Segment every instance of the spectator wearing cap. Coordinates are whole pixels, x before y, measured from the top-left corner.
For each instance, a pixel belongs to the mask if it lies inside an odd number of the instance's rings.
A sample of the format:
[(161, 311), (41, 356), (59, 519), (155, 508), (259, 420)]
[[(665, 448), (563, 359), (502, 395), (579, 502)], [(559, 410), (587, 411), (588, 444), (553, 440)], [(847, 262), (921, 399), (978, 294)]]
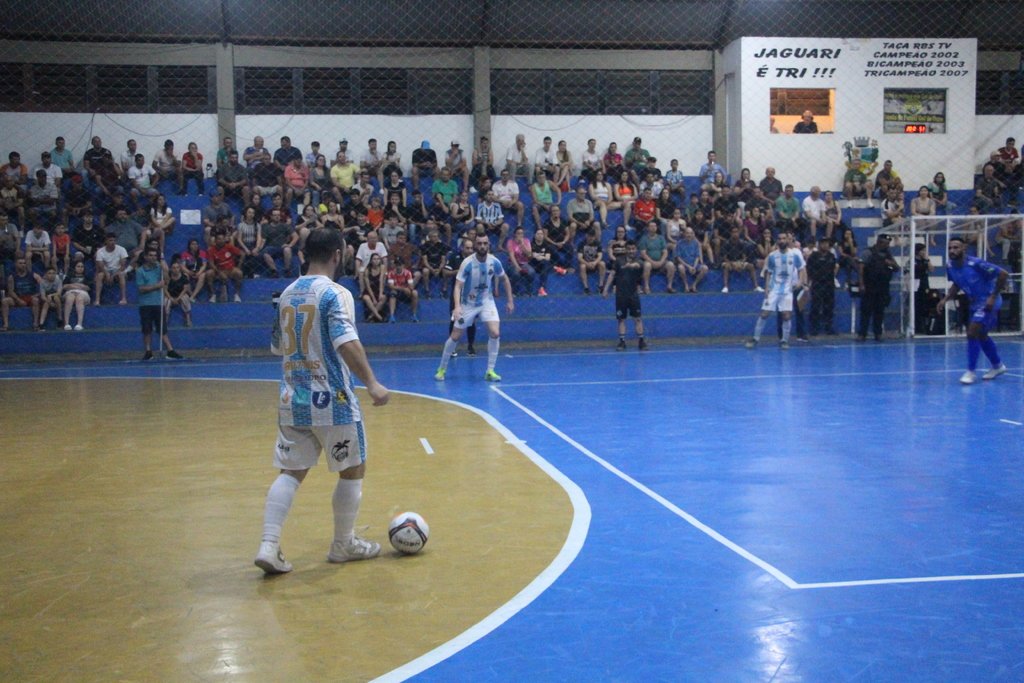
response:
[(507, 149), (506, 156), (506, 168), (509, 172), (510, 176), (513, 180), (518, 177), (529, 177), (531, 172), (530, 160), (526, 151), (525, 135), (521, 133), (516, 136), (514, 144)]
[(558, 177), (558, 164), (556, 151), (552, 147), (552, 138), (548, 136), (544, 137), (542, 147), (535, 152), (533, 169), (535, 178), (542, 172), (550, 179), (553, 180)]
[(197, 144), (193, 142), (188, 143), (186, 154), (182, 155), (181, 163), (178, 167), (179, 190), (178, 194), (182, 196), (187, 194), (189, 180), (194, 180), (197, 187), (197, 194), (201, 196), (204, 194), (204, 185), (203, 156), (198, 150)]
[(293, 160), (297, 158), (301, 161), (303, 156), (300, 150), (292, 146), (290, 137), (284, 135), (280, 140), (281, 147), (274, 152), (273, 159), (274, 163), (282, 173)]
[(880, 233), (872, 247), (862, 252), (858, 261), (858, 272), (862, 290), (859, 326), (857, 340), (865, 342), (869, 326), (872, 330), (876, 341), (882, 341), (884, 313), (890, 301), (890, 282), (898, 267), (890, 251), (890, 235)]
[(463, 182), (463, 189), (468, 191), (469, 185), (470, 175), (467, 162), (465, 155), (462, 151), (458, 140), (452, 140), (450, 149), (446, 152), (445, 159), (445, 167), (449, 172), (452, 178), (461, 178)]
[[(174, 144), (172, 140), (168, 139), (164, 141), (163, 149), (155, 154), (152, 165), (159, 177), (158, 182), (165, 180), (175, 182), (178, 180), (178, 169), (180, 165), (180, 161), (174, 152)], [(90, 174), (92, 174), (92, 164), (90, 164)]]
[(376, 139), (372, 138), (368, 140), (368, 149), (364, 152), (360, 158), (360, 173), (367, 173), (369, 177), (379, 177), (383, 167), (383, 156), (378, 149), (378, 144)]
[(648, 151), (642, 147), (642, 139), (639, 137), (635, 137), (630, 148), (626, 153), (624, 157), (624, 166), (630, 173), (630, 177), (633, 183), (638, 184), (643, 180), (646, 175), (650, 159), (650, 155)]
[(420, 189), (419, 180), (421, 174), (433, 178), (437, 170), (437, 156), (435, 151), (431, 149), (429, 141), (424, 140), (421, 144), (421, 147), (413, 151), (411, 158), (413, 189), (416, 190)]

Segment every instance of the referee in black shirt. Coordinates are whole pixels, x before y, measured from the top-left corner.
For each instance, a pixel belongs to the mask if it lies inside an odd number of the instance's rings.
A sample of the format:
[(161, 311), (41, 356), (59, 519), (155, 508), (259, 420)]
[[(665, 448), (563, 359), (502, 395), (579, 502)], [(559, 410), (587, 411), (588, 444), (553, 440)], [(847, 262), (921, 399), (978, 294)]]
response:
[(641, 314), (641, 305), (638, 291), (643, 277), (643, 265), (637, 258), (637, 246), (634, 240), (626, 240), (626, 255), (617, 257), (611, 264), (612, 277), (608, 279), (602, 294), (607, 297), (614, 283), (616, 291), (616, 317), (618, 324), (619, 341), (616, 350), (621, 351), (626, 349), (625, 337), (626, 329), (625, 320), (627, 316), (632, 317), (638, 339), (638, 348), (642, 351), (649, 350), (644, 338), (644, 329)]

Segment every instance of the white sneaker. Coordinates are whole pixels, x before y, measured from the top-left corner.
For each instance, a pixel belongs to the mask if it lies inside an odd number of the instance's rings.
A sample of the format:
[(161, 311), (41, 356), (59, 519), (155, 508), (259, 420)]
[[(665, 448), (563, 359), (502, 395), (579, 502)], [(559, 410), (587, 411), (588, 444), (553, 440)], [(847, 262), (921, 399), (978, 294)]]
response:
[(723, 293), (728, 293), (729, 291), (728, 287), (723, 287), (722, 292)]
[(234, 296), (234, 302), (241, 303), (242, 301), (240, 297), (241, 296), (237, 294), (235, 295)]
[(352, 543), (347, 546), (338, 541), (332, 542), (331, 548), (327, 556), (328, 561), (334, 563), (341, 563), (351, 561), (376, 558), (379, 553), (381, 548), (380, 543), (372, 542), (357, 536), (353, 538)]
[(975, 372), (969, 370), (964, 373), (960, 379), (960, 383), (967, 385), (974, 384), (977, 380), (977, 376)]
[(764, 288), (760, 286), (755, 287), (755, 291), (760, 293), (764, 293)]
[(984, 374), (982, 379), (987, 380), (991, 380), (1008, 371), (1004, 364), (1000, 364), (998, 367), (994, 367)]
[(280, 574), (292, 571), (292, 565), (285, 560), (278, 544), (273, 542), (263, 541), (260, 545), (259, 551), (253, 563), (259, 567), (267, 574)]
[(835, 279), (834, 277), (834, 287), (837, 289), (842, 289), (842, 285), (841, 284), (836, 277)]
[(63, 329), (66, 331), (70, 331), (72, 330), (72, 326), (70, 324), (66, 324)]
[(211, 296), (209, 298), (209, 303), (215, 303), (217, 302), (217, 298), (215, 294), (211, 294)]
[(85, 328), (80, 324), (77, 324), (74, 328), (74, 331), (81, 331)]

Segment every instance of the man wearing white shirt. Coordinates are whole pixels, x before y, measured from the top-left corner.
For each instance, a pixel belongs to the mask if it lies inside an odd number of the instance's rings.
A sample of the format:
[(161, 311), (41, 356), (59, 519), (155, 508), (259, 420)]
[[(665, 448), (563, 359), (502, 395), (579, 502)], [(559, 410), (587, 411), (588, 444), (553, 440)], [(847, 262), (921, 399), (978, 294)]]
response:
[(558, 167), (556, 153), (552, 146), (552, 138), (546, 136), (543, 140), (543, 146), (536, 151), (534, 159), (534, 176), (539, 171), (544, 171), (548, 177), (553, 178), (557, 176)]
[(159, 193), (153, 185), (153, 181), (157, 174), (152, 167), (145, 165), (144, 155), (140, 154), (136, 154), (134, 158), (134, 165), (128, 169), (127, 174), (131, 185), (130, 194), (137, 203), (141, 197), (145, 197), (147, 201)]
[(368, 172), (371, 177), (377, 177), (381, 168), (383, 159), (381, 154), (377, 151), (377, 143), (376, 139), (368, 139), (368, 150), (361, 155), (360, 162), (360, 170)]
[(529, 177), (530, 173), (530, 164), (527, 153), (525, 150), (525, 136), (522, 134), (518, 134), (514, 145), (509, 147), (506, 154), (506, 168), (512, 178), (520, 176), (525, 177)]
[(378, 241), (378, 235), (376, 231), (371, 230), (366, 234), (367, 240), (359, 248), (356, 255), (356, 261), (357, 275), (361, 273), (369, 263), (371, 258), (374, 253), (378, 254), (381, 258), (383, 268), (388, 269), (388, 251), (386, 246), (382, 242)]
[(50, 152), (43, 152), (41, 155), (41, 164), (33, 170), (33, 174), (38, 170), (42, 170), (46, 173), (47, 183), (48, 186), (55, 186), (59, 189), (62, 185), (63, 173), (60, 167), (52, 162), (52, 156)]
[(499, 183), (494, 184), (492, 189), (498, 202), (504, 211), (515, 210), (517, 214), (517, 226), (521, 226), (523, 221), (524, 207), (523, 203), (519, 199), (519, 187), (517, 182), (510, 177), (510, 171), (506, 169), (501, 172)]
[(582, 153), (581, 158), (582, 167), (580, 175), (590, 183), (594, 182), (596, 172), (603, 171), (602, 159), (596, 150), (596, 139), (589, 139), (587, 149)]
[[(807, 229), (801, 237), (806, 238), (808, 231), (812, 242), (816, 239), (817, 225), (825, 223), (826, 204), (821, 197), (821, 189), (817, 186), (813, 186), (810, 191), (810, 195), (803, 200), (802, 205), (803, 218), (806, 223)], [(810, 243), (805, 239), (800, 240), (805, 243)]]
[(126, 174), (135, 164), (135, 156), (137, 152), (137, 143), (133, 138), (127, 141), (127, 148), (120, 156), (120, 164), (122, 169)]

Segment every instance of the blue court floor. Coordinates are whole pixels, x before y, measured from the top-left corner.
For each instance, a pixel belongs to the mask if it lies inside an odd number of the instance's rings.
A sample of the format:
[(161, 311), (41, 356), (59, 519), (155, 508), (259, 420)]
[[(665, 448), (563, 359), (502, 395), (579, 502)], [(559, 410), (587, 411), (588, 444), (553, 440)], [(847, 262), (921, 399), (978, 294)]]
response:
[[(966, 352), (964, 341), (811, 344), (784, 352), (767, 343), (755, 351), (733, 346), (657, 348), (647, 353), (594, 350), (502, 353), (497, 369), (505, 380), (496, 386), (483, 383), (486, 356), (455, 359), (443, 384), (432, 380), (437, 356), (372, 356), (377, 376), (388, 388), (451, 399), (486, 411), (576, 485), (584, 494), (592, 515), (578, 554), (548, 588), (489, 632), (420, 672), (403, 670), (379, 680), (397, 681), (822, 682), (840, 681), (949, 682), (1024, 681), (1024, 347), (1019, 337), (995, 339), (1010, 372), (992, 382), (960, 386)], [(269, 360), (253, 362), (116, 363), (7, 367), (0, 378), (120, 376), (278, 379), (279, 365)]]

